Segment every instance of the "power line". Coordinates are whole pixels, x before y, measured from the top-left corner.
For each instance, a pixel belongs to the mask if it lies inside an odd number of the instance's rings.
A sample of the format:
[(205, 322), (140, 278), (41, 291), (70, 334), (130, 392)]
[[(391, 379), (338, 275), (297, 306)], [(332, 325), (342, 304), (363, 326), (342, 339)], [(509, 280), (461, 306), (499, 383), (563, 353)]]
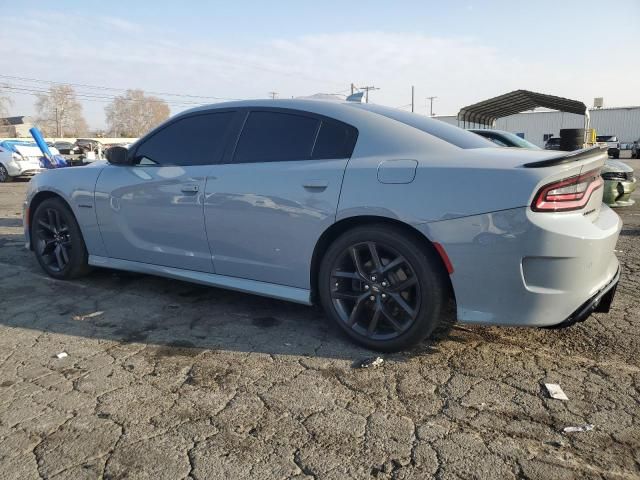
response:
[[(141, 102), (139, 101), (164, 103), (176, 106), (195, 106), (202, 105), (202, 102), (174, 101), (159, 99), (148, 98), (137, 100), (139, 99), (131, 99), (120, 96), (103, 95), (94, 93), (74, 92), (74, 96), (80, 99), (86, 100), (110, 102), (116, 99), (129, 102)], [(49, 90), (41, 89), (26, 85), (4, 84), (5, 85), (0, 84), (0, 89), (4, 89), (12, 93), (32, 94), (36, 96), (50, 94)]]
[[(120, 92), (125, 92), (132, 89), (125, 89), (95, 85), (54, 81), (34, 78), (13, 76), (0, 74), (0, 78), (5, 78), (14, 80), (57, 85), (61, 85), (98, 90), (102, 90)], [(232, 98), (212, 96), (206, 96), (187, 94), (183, 94), (164, 92), (146, 91), (144, 92), (153, 95), (159, 95), (180, 97), (222, 100), (242, 100), (237, 98)]]

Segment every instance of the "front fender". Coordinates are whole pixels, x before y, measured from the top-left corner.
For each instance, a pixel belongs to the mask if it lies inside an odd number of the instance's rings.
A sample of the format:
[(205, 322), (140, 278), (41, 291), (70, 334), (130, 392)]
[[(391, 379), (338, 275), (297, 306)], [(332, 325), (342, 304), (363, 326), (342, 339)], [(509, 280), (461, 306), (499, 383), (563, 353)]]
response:
[(34, 212), (40, 202), (46, 198), (54, 195), (59, 197), (67, 203), (75, 217), (81, 230), (89, 254), (102, 256), (106, 254), (100, 233), (95, 208), (94, 193), (97, 180), (105, 165), (94, 164), (90, 166), (48, 170), (33, 177), (29, 184), (23, 208), (23, 224), (27, 248), (30, 246), (30, 217)]

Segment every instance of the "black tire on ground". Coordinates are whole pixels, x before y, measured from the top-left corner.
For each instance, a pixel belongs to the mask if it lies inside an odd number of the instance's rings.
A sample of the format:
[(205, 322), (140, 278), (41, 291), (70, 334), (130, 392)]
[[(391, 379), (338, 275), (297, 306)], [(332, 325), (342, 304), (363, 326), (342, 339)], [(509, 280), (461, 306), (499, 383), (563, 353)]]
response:
[(0, 164), (0, 183), (7, 183), (12, 181), (13, 179), (9, 174), (6, 168), (3, 164)]
[(383, 224), (375, 224), (354, 228), (344, 233), (330, 245), (322, 260), (318, 281), (319, 294), (325, 313), (355, 342), (370, 349), (388, 352), (403, 350), (418, 344), (434, 332), (449, 301), (450, 293), (447, 274), (441, 260), (435, 251), (426, 247), (417, 238), (400, 228)]
[(613, 159), (619, 159), (620, 155), (619, 153), (611, 155), (613, 156)]
[(33, 215), (31, 225), (31, 240), (36, 258), (45, 272), (54, 278), (66, 280), (77, 278), (87, 274), (90, 270), (88, 263), (88, 253), (80, 229), (72, 212), (63, 200), (59, 198), (51, 198), (45, 200), (38, 206)]

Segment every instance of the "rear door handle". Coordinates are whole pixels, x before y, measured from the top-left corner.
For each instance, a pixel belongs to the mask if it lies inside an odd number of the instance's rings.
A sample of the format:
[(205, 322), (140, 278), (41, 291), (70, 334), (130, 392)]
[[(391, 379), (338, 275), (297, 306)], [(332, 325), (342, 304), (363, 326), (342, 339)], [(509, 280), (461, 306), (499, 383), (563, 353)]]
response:
[(199, 191), (199, 186), (196, 184), (186, 184), (181, 186), (181, 191), (184, 193), (195, 193)]
[(328, 182), (327, 180), (317, 179), (308, 179), (310, 180), (305, 180), (303, 183), (303, 187), (307, 189), (318, 190), (323, 190), (327, 188), (328, 186)]

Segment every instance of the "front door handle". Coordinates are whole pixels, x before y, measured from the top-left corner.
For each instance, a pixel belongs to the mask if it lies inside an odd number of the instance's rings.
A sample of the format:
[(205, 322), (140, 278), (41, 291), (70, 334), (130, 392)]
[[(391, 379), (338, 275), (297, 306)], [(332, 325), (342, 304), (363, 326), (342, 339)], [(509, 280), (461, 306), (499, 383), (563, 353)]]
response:
[(328, 183), (329, 184), (327, 180), (317, 179), (308, 179), (303, 182), (303, 186), (305, 189), (316, 190), (324, 190), (328, 187)]
[(181, 191), (184, 193), (195, 193), (199, 191), (199, 186), (196, 184), (186, 184), (181, 186)]

